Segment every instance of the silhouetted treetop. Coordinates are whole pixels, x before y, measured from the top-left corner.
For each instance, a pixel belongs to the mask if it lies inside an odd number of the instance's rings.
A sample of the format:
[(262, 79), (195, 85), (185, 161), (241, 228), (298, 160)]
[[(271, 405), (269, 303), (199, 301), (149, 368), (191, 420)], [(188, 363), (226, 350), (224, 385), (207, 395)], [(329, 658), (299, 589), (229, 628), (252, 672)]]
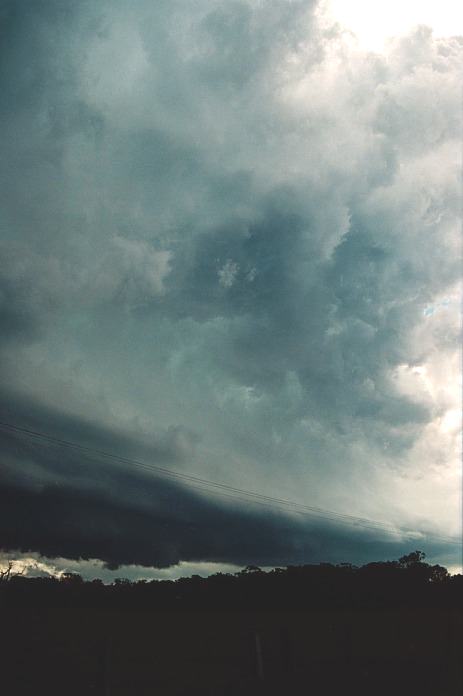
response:
[(451, 606), (462, 605), (463, 576), (450, 576), (446, 568), (426, 563), (424, 552), (415, 551), (394, 561), (376, 562), (357, 567), (348, 563), (293, 566), (265, 571), (256, 566), (248, 566), (234, 574), (220, 573), (204, 578), (198, 575), (173, 581), (165, 580), (139, 580), (134, 582), (120, 577), (112, 585), (105, 585), (99, 580), (84, 581), (77, 573), (65, 573), (59, 578), (30, 578), (5, 575), (8, 581), (0, 582), (0, 592), (10, 605), (37, 605), (119, 607), (151, 607), (161, 609), (183, 609), (228, 607), (233, 609), (266, 607), (295, 608), (310, 607), (315, 608), (416, 606), (421, 605)]

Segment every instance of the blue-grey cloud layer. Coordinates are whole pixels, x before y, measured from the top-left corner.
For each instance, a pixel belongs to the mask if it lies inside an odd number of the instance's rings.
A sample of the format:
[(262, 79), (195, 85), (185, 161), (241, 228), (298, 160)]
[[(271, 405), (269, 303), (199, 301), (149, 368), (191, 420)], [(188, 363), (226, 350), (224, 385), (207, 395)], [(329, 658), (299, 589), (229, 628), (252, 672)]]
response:
[[(1, 13), (1, 239), (0, 300), (2, 381), (12, 400), (42, 404), (43, 413), (65, 413), (75, 423), (92, 422), (106, 432), (131, 432), (133, 440), (153, 441), (144, 456), (157, 458), (160, 446), (174, 449), (170, 464), (210, 478), (313, 504), (384, 519), (401, 526), (455, 533), (455, 519), (444, 500), (455, 481), (448, 434), (434, 452), (428, 448), (441, 417), (452, 406), (441, 393), (423, 398), (404, 386), (409, 370), (456, 355), (459, 329), (451, 299), (460, 274), (458, 235), (459, 200), (456, 149), (460, 136), (461, 112), (457, 87), (462, 43), (460, 39), (436, 40), (424, 27), (398, 42), (385, 57), (361, 53), (346, 45), (337, 29), (322, 29), (311, 2), (124, 2), (71, 4), (47, 1), (3, 3)], [(224, 533), (222, 550), (206, 551), (205, 542), (191, 553), (176, 540), (175, 560), (243, 560)], [(261, 562), (284, 557), (275, 531), (275, 547)], [(340, 545), (318, 530), (328, 555)], [(428, 515), (423, 502), (432, 490), (437, 502)], [(54, 415), (40, 423), (44, 430), (59, 426)], [(422, 482), (415, 500), (409, 497), (414, 479)], [(164, 553), (153, 554), (153, 563), (166, 564)], [(130, 561), (149, 563), (145, 550)], [(71, 439), (86, 438), (81, 424)], [(95, 508), (107, 509), (95, 492)], [(141, 515), (134, 498), (129, 509)]]

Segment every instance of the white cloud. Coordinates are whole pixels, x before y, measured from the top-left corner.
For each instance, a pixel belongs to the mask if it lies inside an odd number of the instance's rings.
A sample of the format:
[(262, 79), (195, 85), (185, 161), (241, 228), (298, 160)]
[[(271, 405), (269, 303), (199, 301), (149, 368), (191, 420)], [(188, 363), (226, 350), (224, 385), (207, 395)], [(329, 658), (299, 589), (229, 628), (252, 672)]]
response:
[(384, 50), (384, 45), (387, 39), (408, 33), (418, 25), (423, 24), (432, 27), (437, 36), (453, 36), (457, 33), (463, 34), (463, 21), (457, 5), (453, 0), (447, 0), (437, 3), (433, 0), (390, 0), (386, 3), (381, 0), (329, 0), (321, 4), (330, 18), (341, 23), (346, 29), (354, 33), (356, 38), (363, 49), (378, 51)]
[(226, 289), (231, 288), (235, 281), (239, 270), (239, 265), (230, 259), (228, 259), (226, 263), (218, 270), (219, 284)]

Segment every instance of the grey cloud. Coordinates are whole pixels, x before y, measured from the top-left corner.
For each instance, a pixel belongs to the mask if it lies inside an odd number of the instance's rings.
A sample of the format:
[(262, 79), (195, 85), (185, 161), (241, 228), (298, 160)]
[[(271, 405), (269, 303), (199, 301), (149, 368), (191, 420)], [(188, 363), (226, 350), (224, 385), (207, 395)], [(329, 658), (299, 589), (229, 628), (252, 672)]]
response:
[[(37, 421), (87, 442), (92, 422), (104, 422), (107, 433), (95, 432), (94, 440), (136, 452), (117, 432), (137, 432), (142, 450), (144, 434), (154, 428), (157, 443), (144, 454), (232, 484), (285, 494), (324, 506), (400, 518), (387, 486), (398, 469), (405, 477), (415, 446), (443, 408), (438, 396), (424, 401), (400, 390), (394, 377), (397, 367), (426, 364), (439, 349), (443, 359), (458, 347), (458, 331), (453, 324), (425, 330), (425, 307), (453, 289), (461, 273), (456, 228), (460, 208), (453, 149), (462, 115), (455, 91), (462, 44), (458, 38), (437, 40), (422, 28), (396, 43), (387, 56), (351, 52), (336, 29), (324, 31), (308, 2), (162, 2), (62, 3), (46, 1), (3, 3), (2, 90), (0, 311), (4, 387), (29, 400)], [(223, 546), (178, 547), (172, 558), (239, 559), (225, 533)], [(212, 522), (217, 513), (246, 529), (250, 518), (220, 509), (176, 488), (179, 499)], [(113, 520), (117, 506), (89, 484), (89, 514)], [(55, 512), (73, 488), (84, 510), (83, 490), (73, 485), (70, 461), (68, 487), (43, 494)], [(163, 525), (133, 501), (124, 501), (127, 520), (140, 513), (135, 530)], [(57, 412), (66, 402), (87, 424), (58, 425)], [(432, 477), (433, 464), (411, 463)], [(10, 415), (20, 423), (27, 410), (22, 406)], [(269, 516), (263, 524), (269, 535), (274, 526)], [(85, 553), (103, 553), (103, 543)]]
[[(121, 457), (140, 453), (148, 464), (175, 462), (178, 455), (172, 442), (144, 447), (127, 437), (78, 419), (51, 412), (39, 404), (23, 403), (18, 399), (13, 405), (2, 405), (1, 418), (21, 415), (22, 422), (37, 423), (37, 418), (44, 419), (54, 433), (71, 435), (81, 443), (91, 443), (91, 450), (75, 451), (2, 429), (3, 463), (0, 482), (2, 546), (5, 551), (38, 552), (47, 558), (89, 559), (98, 558), (114, 569), (123, 564), (162, 568), (176, 565), (181, 561), (204, 561), (245, 565), (253, 561), (265, 566), (345, 557), (372, 558), (379, 548), (393, 554), (407, 548), (408, 538), (397, 539), (384, 532), (344, 527), (339, 522), (307, 517), (252, 505), (237, 499), (225, 503), (213, 496), (205, 496), (186, 484), (113, 461), (97, 453), (94, 448), (110, 450)], [(431, 541), (429, 546), (434, 553), (445, 550), (446, 544), (437, 545)]]

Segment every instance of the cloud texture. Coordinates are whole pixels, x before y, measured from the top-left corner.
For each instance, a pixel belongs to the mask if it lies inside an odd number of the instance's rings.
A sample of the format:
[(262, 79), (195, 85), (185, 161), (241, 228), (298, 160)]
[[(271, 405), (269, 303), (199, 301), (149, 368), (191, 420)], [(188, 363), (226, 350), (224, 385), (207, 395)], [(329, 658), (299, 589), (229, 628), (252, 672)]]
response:
[[(424, 26), (391, 44), (386, 54), (363, 53), (339, 26), (330, 26), (313, 2), (295, 0), (82, 2), (66, 6), (52, 0), (4, 2), (1, 9), (0, 303), (3, 410), (14, 422), (82, 442), (176, 468), (225, 483), (355, 515), (367, 516), (428, 535), (460, 535), (459, 391), (460, 171), (461, 110), (459, 85), (463, 39), (438, 39)], [(382, 543), (352, 533), (304, 523), (225, 504), (176, 484), (161, 484), (174, 502), (167, 509), (140, 494), (145, 485), (127, 469), (96, 470), (87, 462), (45, 450), (16, 448), (7, 438), (1, 462), (2, 499), (13, 494), (6, 545), (49, 555), (164, 566), (182, 561), (260, 562), (264, 564), (385, 553)], [(58, 523), (64, 509), (75, 509), (65, 533)], [(129, 478), (134, 495), (125, 494)]]

